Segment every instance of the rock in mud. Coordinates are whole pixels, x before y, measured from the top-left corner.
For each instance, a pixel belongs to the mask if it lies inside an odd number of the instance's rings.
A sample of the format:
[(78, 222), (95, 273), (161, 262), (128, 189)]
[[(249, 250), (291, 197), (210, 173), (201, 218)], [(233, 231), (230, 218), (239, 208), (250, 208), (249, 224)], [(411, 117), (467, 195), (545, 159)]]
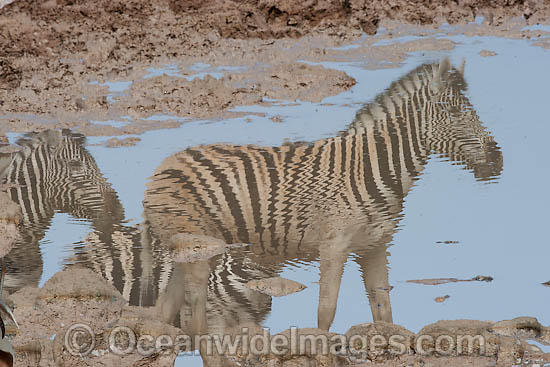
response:
[(367, 357), (370, 360), (379, 360), (381, 357), (386, 358), (391, 358), (396, 355), (401, 355), (410, 353), (414, 348), (414, 343), (415, 334), (400, 325), (384, 322), (375, 322), (356, 325), (351, 327), (345, 334), (348, 341), (353, 344), (349, 346), (356, 356), (363, 354), (363, 358)]
[(121, 294), (110, 284), (95, 272), (81, 267), (74, 266), (57, 273), (41, 288), (26, 287), (13, 294), (9, 297), (14, 306), (14, 314), (20, 326), (16, 336), (13, 341), (14, 348), (25, 345), (34, 341), (51, 338), (52, 334), (63, 335), (73, 324), (86, 324), (95, 332), (100, 333), (107, 325), (120, 317), (121, 310), (126, 303)]
[(446, 301), (446, 300), (451, 297), (448, 295), (444, 295), (446, 296), (440, 296), (435, 298), (434, 301), (438, 303), (442, 303)]
[(550, 328), (543, 326), (535, 317), (519, 317), (511, 320), (505, 320), (495, 323), (490, 329), (495, 333), (501, 335), (524, 339), (535, 339), (546, 343), (550, 343)]
[(0, 192), (0, 221), (3, 221), (11, 223), (20, 224), (22, 221), (22, 214), (20, 206), (10, 199), (12, 198), (6, 193)]
[(89, 269), (76, 266), (72, 266), (65, 270), (57, 273), (48, 280), (41, 289), (40, 298), (46, 299), (50, 299), (54, 298), (59, 299), (67, 298), (84, 299), (96, 299), (121, 300), (122, 296), (116, 288), (95, 272)]
[(288, 295), (294, 293), (299, 292), (306, 288), (306, 286), (298, 282), (280, 277), (273, 277), (269, 278), (249, 281), (247, 285), (250, 289), (276, 297), (280, 297)]
[(490, 276), (478, 275), (471, 279), (471, 281), (493, 282), (494, 278)]
[(249, 244), (227, 244), (222, 240), (210, 236), (198, 235), (187, 233), (180, 233), (172, 236), (171, 241), (174, 252), (174, 261), (179, 262), (192, 262), (206, 260), (210, 258), (224, 253), (233, 248), (245, 247)]
[(488, 342), (487, 337), (489, 334), (489, 329), (493, 324), (490, 322), (474, 320), (442, 320), (432, 324), (428, 325), (423, 328), (416, 334), (415, 345), (417, 353), (422, 354), (422, 351), (435, 350), (435, 346), (436, 341), (439, 337), (446, 338), (451, 337), (455, 346), (461, 345), (461, 349), (464, 345), (460, 342), (468, 343), (468, 337), (475, 338), (471, 346), (473, 351), (464, 350), (464, 355), (475, 353), (477, 355), (491, 351), (491, 353), (485, 355), (496, 355), (498, 350), (497, 343), (493, 342), (491, 346), (487, 346)]
[(12, 201), (10, 196), (4, 192), (0, 192), (0, 258), (2, 258), (8, 254), (20, 237), (19, 227), (22, 222), (22, 214), (20, 206), (16, 203)]
[(105, 146), (109, 148), (122, 147), (128, 147), (138, 145), (136, 144), (142, 140), (138, 137), (128, 137), (122, 139), (116, 138), (112, 138), (108, 140), (105, 142)]
[(277, 348), (277, 355), (271, 353), (260, 358), (263, 366), (345, 366), (349, 365), (349, 360), (344, 356), (345, 352), (345, 336), (315, 328), (304, 328), (302, 329), (288, 329), (272, 337), (272, 339), (280, 338), (289, 342), (283, 347)]
[[(40, 289), (27, 287), (13, 294), (9, 299), (14, 305), (14, 312), (21, 326), (13, 341), (17, 361), (22, 365), (30, 365), (51, 366), (159, 366), (173, 366), (177, 354), (176, 350), (168, 348), (167, 353), (152, 353), (145, 355), (135, 352), (121, 356), (109, 352), (109, 336), (118, 326), (131, 329), (137, 340), (143, 335), (151, 335), (155, 338), (161, 335), (167, 335), (176, 341), (176, 336), (182, 334), (181, 330), (157, 320), (154, 308), (129, 307), (119, 292), (96, 273), (88, 269), (74, 266), (56, 274)], [(95, 336), (95, 344), (92, 351), (86, 356), (72, 355), (65, 342), (65, 334), (73, 329), (74, 324), (86, 324)]]
[(440, 244), (457, 244), (460, 242), (458, 241), (450, 240), (447, 240), (443, 241), (438, 241), (435, 243)]
[(478, 275), (470, 279), (446, 278), (433, 278), (413, 280), (407, 280), (408, 283), (413, 283), (427, 285), (438, 285), (450, 283), (463, 282), (469, 282), (478, 281), (489, 282), (493, 281), (493, 278), (489, 276)]
[(489, 57), (496, 56), (497, 54), (496, 52), (484, 49), (485, 50), (480, 51), (480, 56), (485, 57)]

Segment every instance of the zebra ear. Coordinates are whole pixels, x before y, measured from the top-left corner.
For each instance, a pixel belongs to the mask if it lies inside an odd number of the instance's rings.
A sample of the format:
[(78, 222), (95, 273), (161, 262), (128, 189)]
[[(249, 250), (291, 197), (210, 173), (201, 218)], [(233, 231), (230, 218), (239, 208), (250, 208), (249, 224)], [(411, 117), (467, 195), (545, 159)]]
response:
[(433, 74), (433, 80), (431, 84), (431, 88), (435, 93), (439, 93), (442, 87), (442, 78), (444, 78), (444, 75), (449, 71), (450, 67), (450, 62), (448, 57), (444, 57), (440, 62), (438, 67), (434, 65)]
[(439, 65), (438, 75), (440, 79), (444, 76), (444, 74), (448, 72), (450, 69), (450, 61), (448, 57), (444, 57), (441, 61)]
[(465, 66), (466, 62), (465, 59), (463, 59), (458, 69), (458, 72), (463, 76), (464, 76)]

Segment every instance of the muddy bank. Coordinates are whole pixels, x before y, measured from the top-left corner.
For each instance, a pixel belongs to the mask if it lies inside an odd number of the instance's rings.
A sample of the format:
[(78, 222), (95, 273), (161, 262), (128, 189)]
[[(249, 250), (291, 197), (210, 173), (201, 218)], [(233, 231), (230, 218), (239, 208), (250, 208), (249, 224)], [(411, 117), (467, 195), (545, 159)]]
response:
[[(137, 353), (123, 356), (108, 352), (108, 337), (114, 326), (124, 326), (132, 328), (138, 335), (145, 334), (159, 335), (171, 333), (176, 335), (175, 328), (150, 319), (131, 317), (132, 312), (120, 293), (110, 284), (91, 270), (77, 267), (73, 267), (56, 274), (41, 288), (24, 288), (10, 296), (8, 300), (13, 306), (14, 312), (20, 325), (20, 330), (8, 326), (14, 335), (12, 342), (16, 355), (16, 365), (37, 366), (99, 366), (110, 365), (131, 366), (140, 365), (163, 366), (173, 365), (176, 354), (166, 355), (141, 356)], [(71, 338), (79, 338), (77, 343), (73, 346), (67, 340), (77, 340)], [(88, 354), (86, 358), (79, 357), (78, 353)], [(65, 340), (67, 334), (72, 337)]]
[(23, 220), (21, 210), (19, 205), (11, 200), (11, 198), (6, 193), (2, 192), (2, 187), (0, 187), (0, 258), (5, 257), (11, 250), (20, 237), (19, 230)]
[[(16, 352), (17, 361), (23, 365), (57, 366), (64, 365), (102, 366), (114, 363), (122, 366), (139, 365), (166, 366), (173, 364), (177, 354), (176, 348), (172, 347), (145, 356), (138, 353), (131, 353), (121, 356), (112, 353), (111, 333), (119, 327), (131, 328), (138, 338), (149, 335), (156, 339), (162, 335), (176, 339), (179, 335), (193, 335), (193, 324), (176, 327), (165, 323), (162, 319), (163, 310), (161, 306), (145, 307), (130, 307), (119, 292), (105, 280), (90, 270), (78, 267), (71, 267), (53, 276), (42, 288), (24, 288), (7, 298), (21, 326), (18, 331), (9, 323), (7, 328)], [(235, 354), (202, 356), (208, 362), (223, 366), (251, 365), (258, 366), (329, 366), (370, 365), (373, 361), (382, 366), (426, 366), (430, 365), (471, 366), (511, 366), (527, 356), (532, 360), (548, 358), (537, 346), (529, 344), (530, 340), (546, 345), (550, 345), (550, 328), (542, 325), (535, 318), (522, 317), (498, 322), (469, 320), (440, 321), (426, 326), (416, 334), (398, 325), (385, 322), (368, 323), (352, 326), (345, 334), (341, 335), (318, 329), (290, 329), (277, 334), (279, 339), (304, 336), (311, 336), (322, 339), (326, 337), (337, 352), (324, 354), (321, 344), (315, 350), (310, 343), (293, 351), (291, 349), (254, 355), (243, 352), (242, 344)], [(87, 325), (95, 337), (93, 345), (81, 339), (80, 347), (86, 352), (84, 356), (75, 356), (65, 338), (66, 333), (72, 333), (74, 324)], [(460, 342), (465, 334), (477, 338), (458, 354), (447, 355), (437, 341), (443, 338)], [(234, 328), (249, 327), (249, 335), (261, 335), (265, 333), (261, 328), (243, 324)], [(398, 337), (404, 349), (397, 353), (395, 346), (387, 341)], [(354, 340), (353, 345), (336, 347), (343, 340)], [(376, 346), (356, 344), (362, 342), (372, 343), (376, 339)]]
[[(241, 115), (231, 111), (233, 107), (264, 103), (273, 99), (291, 101), (299, 100), (316, 102), (351, 88), (355, 81), (343, 73), (306, 64), (300, 61), (356, 61), (366, 68), (397, 67), (409, 52), (423, 50), (449, 50), (455, 46), (448, 40), (432, 38), (445, 21), (465, 25), (479, 15), (485, 16), (485, 22), (458, 30), (465, 34), (488, 34), (539, 39), (546, 32), (522, 30), (523, 25), (546, 21), (550, 6), (547, 1), (505, 2), (470, 1), (459, 5), (442, 1), (413, 3), (402, 1), (323, 1), (306, 3), (257, 1), (245, 2), (151, 1), (61, 1), (35, 2), (28, 0), (19, 0), (0, 9), (0, 131), (28, 131), (49, 128), (74, 128), (88, 135), (111, 135), (138, 134), (148, 130), (180, 126), (183, 118), (227, 118)], [(395, 45), (374, 45), (377, 40), (396, 37), (405, 34), (428, 36), (422, 39)], [(123, 126), (99, 126), (92, 121), (120, 119), (129, 115), (128, 123)], [(160, 113), (174, 116), (169, 120), (144, 120)], [(357, 48), (337, 49), (352, 42), (360, 41)], [(364, 32), (371, 35), (383, 28), (385, 33), (365, 38)], [(203, 71), (193, 67), (199, 63), (206, 66)], [(166, 65), (174, 66), (174, 73), (165, 69)]]

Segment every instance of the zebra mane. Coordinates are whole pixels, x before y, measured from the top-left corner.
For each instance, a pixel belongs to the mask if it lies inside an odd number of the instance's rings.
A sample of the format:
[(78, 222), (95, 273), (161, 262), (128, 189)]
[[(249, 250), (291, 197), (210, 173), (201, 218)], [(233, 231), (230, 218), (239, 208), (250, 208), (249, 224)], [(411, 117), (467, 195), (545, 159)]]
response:
[(68, 129), (64, 129), (62, 130), (47, 130), (27, 133), (17, 140), (16, 144), (23, 147), (35, 147), (40, 145), (44, 145), (52, 147), (58, 146), (61, 142), (63, 138), (69, 138), (75, 141), (79, 140), (79, 143), (83, 144), (85, 139), (84, 135), (78, 133), (74, 133)]
[(440, 62), (428, 63), (420, 65), (397, 80), (391, 83), (389, 87), (383, 92), (378, 95), (373, 101), (366, 104), (357, 112), (354, 120), (351, 124), (347, 133), (361, 133), (366, 124), (372, 123), (376, 120), (385, 118), (384, 111), (392, 108), (392, 101), (401, 100), (408, 95), (412, 95), (424, 88), (428, 87), (435, 97), (447, 88), (452, 88), (454, 94), (460, 95), (466, 90), (467, 86), (464, 76), (465, 61), (464, 60), (458, 68), (453, 68), (448, 57), (444, 57)]

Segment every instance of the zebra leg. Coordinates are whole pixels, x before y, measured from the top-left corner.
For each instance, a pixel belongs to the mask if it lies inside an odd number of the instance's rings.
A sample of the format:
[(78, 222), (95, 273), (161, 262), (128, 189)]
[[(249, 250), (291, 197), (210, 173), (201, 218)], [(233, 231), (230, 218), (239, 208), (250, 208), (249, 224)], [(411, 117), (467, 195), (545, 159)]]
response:
[(201, 261), (193, 263), (175, 263), (172, 276), (165, 290), (159, 297), (156, 306), (164, 322), (171, 324), (175, 324), (177, 315), (180, 314), (180, 327), (189, 335), (199, 335), (207, 331), (206, 312), (208, 285), (210, 270), (208, 261)]
[(189, 335), (202, 335), (207, 333), (207, 324), (206, 309), (207, 303), (208, 285), (210, 273), (210, 268), (208, 260), (183, 264), (184, 268), (185, 292), (185, 298), (186, 304), (190, 306), (191, 312), (191, 320), (184, 320), (185, 316), (183, 310), (180, 312), (181, 322), (181, 327), (185, 330), (183, 325), (188, 325), (188, 331)]
[(380, 245), (369, 249), (357, 252), (358, 257), (355, 261), (360, 265), (365, 286), (369, 301), (374, 322), (381, 321), (392, 323), (393, 322), (391, 306), (389, 293), (391, 288), (389, 284), (388, 264), (387, 255), (388, 257), (387, 246)]
[(337, 237), (334, 241), (321, 245), (320, 250), (320, 289), (318, 309), (318, 328), (324, 330), (328, 331), (332, 324), (335, 316), (337, 305), (339, 290), (344, 269), (348, 254), (346, 243), (342, 243), (341, 239)]
[(140, 263), (142, 271), (139, 280), (140, 284), (139, 305), (145, 305), (146, 300), (153, 299), (155, 298), (155, 288), (153, 270), (153, 253), (151, 244), (152, 242), (148, 223), (146, 222), (141, 225), (140, 232), (141, 246), (142, 248), (140, 252)]
[(0, 258), (1, 273), (0, 278), (0, 299), (2, 296), (3, 292), (4, 280), (6, 272), (5, 260), (3, 256), (2, 258)]
[(170, 324), (175, 324), (177, 316), (185, 301), (184, 274), (183, 264), (175, 264), (172, 275), (165, 290), (159, 295), (156, 305), (159, 314), (163, 322)]

